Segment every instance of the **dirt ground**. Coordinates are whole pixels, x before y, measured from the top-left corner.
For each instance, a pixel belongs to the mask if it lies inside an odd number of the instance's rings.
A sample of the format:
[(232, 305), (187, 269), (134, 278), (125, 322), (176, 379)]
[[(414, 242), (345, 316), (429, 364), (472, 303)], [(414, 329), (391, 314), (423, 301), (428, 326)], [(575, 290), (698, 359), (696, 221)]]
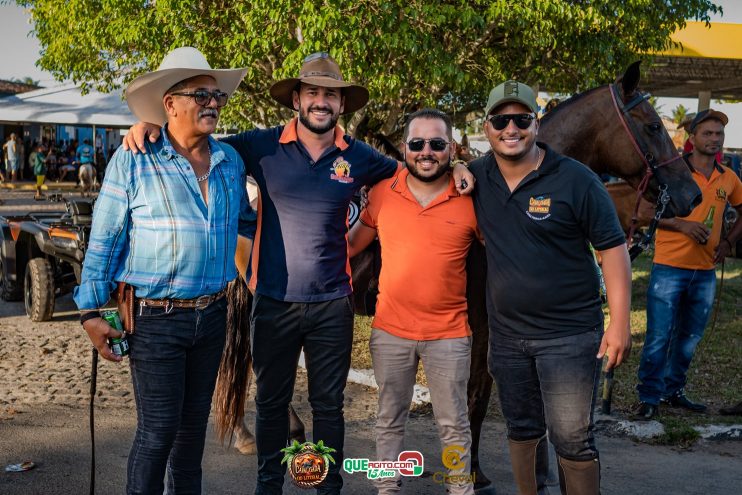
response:
[[(88, 417), (91, 347), (78, 322), (70, 295), (59, 298), (52, 322), (33, 323), (25, 315), (23, 304), (0, 301), (0, 463), (4, 465), (31, 460), (37, 464), (36, 469), (23, 473), (0, 472), (0, 495), (66, 494), (75, 495), (88, 492), (90, 461)], [(691, 449), (680, 449), (634, 442), (630, 439), (598, 432), (604, 494), (738, 494), (742, 485), (742, 442), (699, 441)], [(123, 493), (127, 457), (136, 422), (128, 366), (104, 362), (99, 366), (96, 417), (97, 458), (97, 493)], [(228, 446), (220, 445), (210, 429), (204, 459), (204, 494), (245, 494), (254, 491), (256, 472), (256, 457), (242, 455)], [(346, 390), (346, 456), (374, 458), (373, 429), (376, 406), (376, 391), (350, 383)], [(442, 494), (445, 490), (433, 482), (432, 473), (442, 470), (439, 447), (432, 414), (421, 414), (410, 417), (406, 447), (422, 452), (425, 457), (425, 473), (422, 478), (406, 478), (403, 490), (406, 494)], [(483, 469), (494, 481), (498, 495), (515, 495), (509, 463), (503, 423), (490, 417), (485, 423), (481, 445)], [(0, 191), (0, 196), (6, 203), (0, 207), (0, 216), (28, 208), (48, 208), (47, 204), (29, 202), (27, 193)], [(300, 371), (295, 394), (295, 406), (311, 432), (310, 411), (306, 399), (306, 376)], [(369, 482), (359, 474), (345, 475), (345, 494), (374, 494)], [(297, 494), (308, 492), (295, 487), (287, 479), (284, 493)], [(251, 402), (248, 412), (249, 425), (254, 422), (254, 406)]]

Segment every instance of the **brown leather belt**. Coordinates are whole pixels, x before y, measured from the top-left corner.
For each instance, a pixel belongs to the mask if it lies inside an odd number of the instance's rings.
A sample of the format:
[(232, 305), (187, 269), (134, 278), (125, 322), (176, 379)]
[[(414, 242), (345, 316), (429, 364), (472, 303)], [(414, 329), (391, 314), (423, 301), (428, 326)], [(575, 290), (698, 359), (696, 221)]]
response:
[(203, 310), (213, 303), (221, 299), (226, 295), (227, 290), (226, 288), (214, 294), (200, 296), (192, 299), (139, 299), (140, 306), (159, 307), (164, 307), (168, 312), (174, 308), (186, 308)]

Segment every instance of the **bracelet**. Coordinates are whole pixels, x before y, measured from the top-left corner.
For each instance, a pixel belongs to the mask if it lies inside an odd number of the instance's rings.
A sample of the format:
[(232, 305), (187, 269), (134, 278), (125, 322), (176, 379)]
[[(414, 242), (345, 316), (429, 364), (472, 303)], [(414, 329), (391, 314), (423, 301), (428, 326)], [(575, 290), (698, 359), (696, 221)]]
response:
[(92, 310), (94, 311), (88, 311), (81, 314), (80, 319), (80, 323), (83, 324), (87, 321), (95, 318), (99, 318), (101, 317), (101, 313), (96, 310)]

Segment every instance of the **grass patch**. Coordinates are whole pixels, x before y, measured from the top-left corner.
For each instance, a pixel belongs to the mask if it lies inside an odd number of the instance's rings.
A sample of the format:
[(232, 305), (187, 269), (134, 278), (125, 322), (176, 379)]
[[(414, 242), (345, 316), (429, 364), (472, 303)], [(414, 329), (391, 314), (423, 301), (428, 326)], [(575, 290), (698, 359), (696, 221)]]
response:
[[(662, 406), (660, 420), (664, 424), (667, 432), (662, 441), (666, 443), (679, 444), (697, 439), (697, 433), (690, 427), (699, 424), (739, 422), (739, 418), (719, 416), (718, 409), (738, 402), (742, 400), (742, 326), (742, 260), (727, 258), (726, 263), (720, 305), (715, 326), (710, 323), (698, 348), (689, 372), (686, 391), (690, 398), (709, 404), (708, 412), (704, 414), (692, 413), (682, 410)], [(613, 401), (614, 410), (627, 415), (637, 402), (635, 387), (637, 380), (637, 372), (646, 330), (646, 299), (652, 252), (640, 256), (633, 264), (633, 276), (631, 322), (633, 348), (629, 360), (616, 370)], [(352, 362), (352, 366), (358, 368), (372, 368), (368, 344), (371, 327), (371, 318), (356, 317)], [(420, 384), (425, 385), (424, 373), (419, 368), (417, 377)], [(721, 266), (717, 270), (717, 290), (721, 281)], [(496, 392), (492, 404), (496, 403)], [(609, 316), (606, 309), (607, 322)]]
[(664, 434), (652, 440), (652, 443), (664, 445), (671, 445), (678, 446), (682, 448), (688, 448), (692, 446), (694, 442), (700, 438), (700, 433), (693, 428), (689, 423), (681, 418), (663, 418), (662, 420), (665, 430)]

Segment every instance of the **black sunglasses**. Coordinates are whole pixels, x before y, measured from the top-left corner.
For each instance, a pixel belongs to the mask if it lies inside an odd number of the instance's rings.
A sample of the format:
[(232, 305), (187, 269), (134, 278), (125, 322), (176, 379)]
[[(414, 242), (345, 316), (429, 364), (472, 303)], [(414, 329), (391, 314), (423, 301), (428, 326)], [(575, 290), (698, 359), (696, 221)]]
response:
[(218, 107), (222, 107), (226, 105), (229, 95), (226, 93), (219, 91), (210, 92), (205, 90), (198, 90), (193, 92), (174, 92), (169, 94), (180, 96), (193, 97), (196, 103), (201, 106), (206, 106), (210, 103), (212, 98), (216, 101)]
[(532, 114), (523, 114), (499, 114), (491, 115), (488, 119), (494, 129), (499, 131), (506, 128), (511, 120), (513, 120), (515, 124), (519, 129), (524, 130), (529, 128), (536, 116)]
[(450, 143), (441, 138), (424, 139), (420, 138), (414, 138), (406, 143), (410, 151), (417, 152), (421, 152), (424, 148), (426, 143), (429, 143), (431, 150), (438, 152), (444, 151), (449, 144)]

